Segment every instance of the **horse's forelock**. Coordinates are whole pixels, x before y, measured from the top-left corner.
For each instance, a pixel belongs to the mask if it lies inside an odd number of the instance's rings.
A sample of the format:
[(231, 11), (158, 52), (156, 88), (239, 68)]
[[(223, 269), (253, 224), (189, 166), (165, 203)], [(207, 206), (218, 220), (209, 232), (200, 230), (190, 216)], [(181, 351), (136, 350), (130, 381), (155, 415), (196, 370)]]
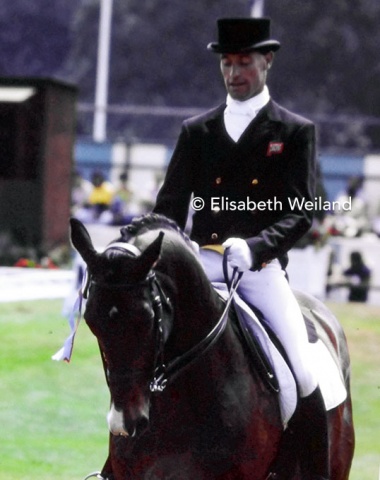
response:
[(92, 272), (101, 277), (109, 278), (114, 276), (123, 278), (127, 274), (133, 273), (133, 265), (134, 261), (133, 257), (125, 251), (121, 249), (115, 249), (111, 248), (103, 252), (100, 257), (101, 268), (98, 268), (96, 272)]

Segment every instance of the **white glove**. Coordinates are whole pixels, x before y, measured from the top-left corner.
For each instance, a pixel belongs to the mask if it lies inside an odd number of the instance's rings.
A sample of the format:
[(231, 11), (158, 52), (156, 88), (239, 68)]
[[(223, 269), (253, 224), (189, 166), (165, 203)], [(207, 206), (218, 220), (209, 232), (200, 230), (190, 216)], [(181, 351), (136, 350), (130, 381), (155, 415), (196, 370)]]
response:
[(223, 244), (223, 246), (226, 250), (227, 260), (229, 264), (232, 268), (236, 267), (239, 272), (243, 272), (250, 269), (252, 266), (253, 260), (251, 251), (247, 243), (244, 239), (236, 238), (228, 238)]

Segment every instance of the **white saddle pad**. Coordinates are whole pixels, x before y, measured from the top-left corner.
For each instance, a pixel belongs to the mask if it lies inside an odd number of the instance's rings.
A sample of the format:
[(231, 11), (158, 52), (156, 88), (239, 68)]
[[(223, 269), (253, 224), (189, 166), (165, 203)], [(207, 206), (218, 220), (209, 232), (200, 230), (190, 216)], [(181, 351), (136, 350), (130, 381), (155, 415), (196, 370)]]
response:
[[(276, 375), (280, 387), (279, 396), (279, 403), (284, 429), (295, 411), (297, 403), (297, 389), (294, 377), (283, 357), (252, 310), (241, 298), (238, 294), (235, 294), (233, 301), (236, 309), (238, 309), (244, 322), (251, 333), (259, 342)], [(347, 395), (346, 389), (339, 369), (327, 348), (320, 339), (316, 343), (310, 344), (315, 362), (315, 370), (318, 376), (319, 384), (325, 402), (326, 410), (333, 409), (344, 401)], [(227, 299), (229, 294), (226, 285), (222, 283), (214, 283), (213, 285), (222, 298)]]

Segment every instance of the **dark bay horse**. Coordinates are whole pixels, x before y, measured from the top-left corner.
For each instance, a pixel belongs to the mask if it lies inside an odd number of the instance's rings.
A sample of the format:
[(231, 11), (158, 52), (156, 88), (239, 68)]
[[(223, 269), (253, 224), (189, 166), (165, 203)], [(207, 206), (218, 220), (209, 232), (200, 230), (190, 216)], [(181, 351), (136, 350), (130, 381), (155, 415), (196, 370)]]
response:
[[(282, 477), (271, 477), (271, 466), (277, 455), (281, 441), (283, 429), (277, 397), (262, 380), (241, 342), (231, 320), (222, 321), (225, 303), (213, 289), (187, 237), (169, 219), (156, 215), (147, 215), (122, 228), (120, 237), (101, 254), (95, 250), (88, 232), (78, 220), (71, 219), (72, 243), (87, 264), (89, 275), (88, 298), (84, 318), (98, 341), (111, 395), (111, 404), (108, 421), (110, 431), (109, 456), (102, 473), (104, 478), (122, 480), (261, 480), (272, 478), (304, 479), (297, 465), (290, 461)], [(336, 339), (335, 349), (340, 360), (348, 394), (347, 401), (328, 413), (331, 468), (331, 480), (347, 480), (352, 460), (354, 439), (349, 382), (349, 357), (344, 335), (334, 317), (328, 312), (330, 323), (320, 322), (329, 337)], [(314, 309), (325, 308), (319, 303), (311, 305)], [(302, 435), (296, 441), (302, 442)]]

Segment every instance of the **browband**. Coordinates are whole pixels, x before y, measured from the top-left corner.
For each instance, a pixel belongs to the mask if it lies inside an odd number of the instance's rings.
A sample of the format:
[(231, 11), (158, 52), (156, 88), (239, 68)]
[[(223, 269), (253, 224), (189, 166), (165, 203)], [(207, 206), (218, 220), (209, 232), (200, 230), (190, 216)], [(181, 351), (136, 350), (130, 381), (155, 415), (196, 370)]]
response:
[(139, 256), (141, 253), (141, 252), (137, 247), (133, 245), (128, 243), (119, 242), (115, 242), (113, 243), (112, 243), (106, 247), (105, 251), (114, 247), (121, 248), (131, 253), (135, 256)]

